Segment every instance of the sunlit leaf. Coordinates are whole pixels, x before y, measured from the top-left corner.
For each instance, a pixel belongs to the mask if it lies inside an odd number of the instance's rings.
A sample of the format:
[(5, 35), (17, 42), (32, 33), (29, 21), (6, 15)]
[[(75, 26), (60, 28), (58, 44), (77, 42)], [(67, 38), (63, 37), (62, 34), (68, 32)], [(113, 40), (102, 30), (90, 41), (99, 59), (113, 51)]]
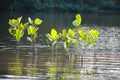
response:
[(27, 28), (28, 35), (31, 35), (33, 32), (33, 27), (31, 26), (29, 26), (28, 30)]
[(34, 22), (36, 26), (37, 25), (39, 25), (43, 22), (41, 21), (43, 20), (36, 18)]
[(22, 18), (22, 16), (17, 18), (17, 22), (20, 23)]
[(78, 30), (78, 33), (82, 39), (79, 40), (86, 40), (87, 36), (87, 34), (81, 30)]
[(58, 35), (57, 34), (57, 31), (54, 29), (51, 30), (51, 35), (54, 36)]
[(15, 32), (13, 28), (9, 28), (9, 32), (12, 36)]
[(26, 29), (29, 23), (30, 22), (27, 22), (23, 24), (24, 28), (24, 31)]
[(47, 35), (46, 33), (46, 37), (51, 41), (53, 41), (53, 37), (48, 33)]
[(16, 30), (16, 32), (15, 36), (17, 41), (21, 41), (20, 40), (24, 34), (21, 30)]
[(76, 14), (76, 19), (72, 22), (73, 26), (77, 27), (80, 26), (81, 22), (81, 15), (80, 14)]
[(30, 26), (29, 27), (27, 30), (28, 31), (28, 35), (32, 35), (36, 34), (36, 33), (38, 29), (36, 27)]
[(75, 34), (74, 30), (70, 29), (68, 31), (69, 36), (73, 38)]
[(55, 29), (52, 29), (51, 32), (51, 36), (55, 39), (53, 40), (58, 40), (59, 39), (59, 35)]
[(91, 34), (91, 35), (93, 38), (94, 39), (98, 38), (99, 33), (98, 30), (91, 30), (87, 33)]
[(29, 24), (27, 23), (25, 23), (25, 26), (22, 22), (21, 24), (22, 17), (23, 16), (19, 17), (16, 19), (10, 19), (9, 22), (8, 22), (11, 27), (9, 29), (10, 34), (18, 41), (21, 41), (19, 40), (23, 37), (24, 33), (24, 29), (25, 30), (27, 25)]
[(67, 35), (67, 33), (65, 29), (63, 29), (62, 32), (62, 38), (65, 39), (66, 39)]

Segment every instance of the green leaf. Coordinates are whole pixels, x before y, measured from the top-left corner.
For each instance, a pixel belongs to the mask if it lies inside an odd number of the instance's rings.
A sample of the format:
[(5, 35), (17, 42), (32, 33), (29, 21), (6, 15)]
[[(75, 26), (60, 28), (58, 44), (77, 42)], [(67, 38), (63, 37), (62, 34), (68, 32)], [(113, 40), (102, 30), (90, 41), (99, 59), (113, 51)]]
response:
[(16, 30), (16, 32), (15, 37), (17, 41), (21, 41), (20, 40), (24, 34), (21, 30)]
[[(85, 40), (87, 39), (87, 34), (81, 30), (78, 30), (78, 33), (80, 36), (81, 37), (80, 40)], [(81, 39), (81, 38), (82, 38), (83, 39)]]
[(28, 30), (27, 28), (28, 35), (31, 35), (33, 32), (33, 27), (31, 26), (29, 26)]
[(55, 37), (57, 35), (57, 31), (54, 29), (52, 29), (51, 32), (51, 36)]
[(36, 18), (34, 22), (36, 26), (37, 25), (39, 25), (43, 22), (41, 21), (43, 20)]
[(69, 28), (68, 33), (71, 38), (73, 38), (75, 34), (74, 30), (70, 29)]
[(93, 38), (94, 39), (98, 38), (99, 33), (98, 30), (91, 30), (88, 32)]
[(64, 48), (67, 52), (68, 50), (67, 43), (65, 41), (64, 43)]
[(65, 29), (63, 29), (62, 32), (62, 38), (65, 39), (67, 38), (67, 33)]
[(24, 31), (26, 29), (29, 23), (30, 22), (27, 22), (23, 24), (24, 28)]
[(11, 35), (15, 34), (15, 30), (13, 28), (9, 28), (9, 31)]
[(26, 28), (28, 24), (28, 22), (24, 24), (22, 22), (21, 24), (22, 17), (23, 16), (19, 17), (16, 19), (10, 19), (9, 22), (8, 22), (11, 27), (9, 29), (10, 34), (18, 41), (20, 41), (20, 40), (23, 36), (24, 35), (24, 31)]
[(8, 25), (12, 25), (10, 26), (14, 27), (18, 25), (16, 23), (18, 22), (14, 19), (10, 19), (8, 23), (10, 24)]
[(80, 26), (81, 22), (81, 15), (80, 14), (76, 14), (76, 19), (72, 22), (73, 26), (77, 27)]
[(48, 33), (47, 35), (46, 33), (46, 37), (52, 42), (53, 41), (53, 37)]
[(28, 34), (29, 35), (33, 35), (37, 33), (38, 28), (31, 26), (29, 26), (28, 30), (27, 28)]
[(17, 24), (19, 25), (21, 21), (22, 17), (23, 16), (17, 18)]
[(54, 40), (58, 40), (59, 38), (60, 37), (55, 29), (52, 29), (51, 32), (51, 36), (52, 36)]

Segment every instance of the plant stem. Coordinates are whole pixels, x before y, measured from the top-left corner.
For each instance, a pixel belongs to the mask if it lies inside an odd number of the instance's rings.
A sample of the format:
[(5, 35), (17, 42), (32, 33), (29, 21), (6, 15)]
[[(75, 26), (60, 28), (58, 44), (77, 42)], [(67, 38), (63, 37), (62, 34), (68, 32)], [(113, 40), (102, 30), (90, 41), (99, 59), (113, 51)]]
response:
[(95, 50), (95, 44), (94, 47), (94, 60), (93, 67), (95, 68), (96, 57)]
[(20, 45), (18, 44), (20, 44), (18, 40), (17, 42), (17, 48), (16, 52), (17, 58), (19, 61), (19, 57), (20, 53), (19, 51)]
[(85, 62), (86, 58), (86, 45), (84, 48), (84, 68), (86, 68), (86, 60)]
[(53, 49), (54, 49), (52, 44), (52, 55), (51, 62), (53, 62), (53, 51), (54, 53)]
[(35, 43), (34, 46), (34, 51), (35, 55), (34, 64), (34, 68), (36, 68), (37, 62), (37, 48)]
[(81, 68), (83, 68), (83, 52), (81, 55)]

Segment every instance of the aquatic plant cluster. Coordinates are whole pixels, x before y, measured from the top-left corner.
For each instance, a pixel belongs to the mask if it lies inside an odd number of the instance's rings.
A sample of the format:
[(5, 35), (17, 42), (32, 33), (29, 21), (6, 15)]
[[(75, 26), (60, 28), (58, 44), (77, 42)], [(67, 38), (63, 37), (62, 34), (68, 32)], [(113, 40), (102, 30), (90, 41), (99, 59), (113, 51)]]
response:
[(58, 45), (59, 42), (64, 42), (64, 48), (67, 52), (68, 51), (70, 47), (74, 44), (77, 44), (75, 45), (80, 44), (83, 46), (87, 46), (92, 45), (94, 46), (97, 38), (98, 38), (99, 33), (98, 30), (94, 29), (90, 30), (85, 27), (79, 27), (81, 23), (81, 16), (82, 15), (78, 14), (77, 13), (76, 18), (72, 23), (74, 27), (75, 26), (76, 27), (72, 29), (72, 28), (67, 29), (69, 30), (63, 29), (61, 33), (58, 33), (57, 30), (53, 29), (51, 29), (51, 33), (46, 34), (46, 35), (49, 40), (51, 45), (54, 46)]
[[(81, 54), (81, 67), (84, 67), (85, 65), (85, 57), (86, 51), (85, 51), (87, 47), (88, 46), (92, 45), (93, 46), (97, 45), (96, 44), (97, 39), (99, 35), (99, 31), (96, 29), (89, 29), (85, 27), (82, 27), (81, 24), (82, 21), (81, 16), (80, 14), (76, 14), (75, 19), (72, 23), (74, 27), (73, 29), (71, 28), (67, 29), (69, 30), (64, 29), (60, 32), (59, 32), (53, 28), (52, 27), (51, 32), (46, 34), (47, 40), (46, 39), (47, 44), (51, 46), (52, 48), (52, 53), (54, 48), (56, 51), (56, 55), (57, 57), (57, 52), (58, 46), (62, 44), (64, 49), (65, 49), (66, 53), (69, 53), (70, 52), (72, 48), (78, 48), (80, 46), (84, 47), (84, 53), (79, 54), (80, 56)], [(26, 28), (27, 30), (27, 32), (29, 37), (26, 38), (31, 42), (31, 45), (34, 45), (34, 52), (32, 52), (36, 55), (37, 54), (36, 39), (38, 35), (38, 33), (37, 33), (40, 25), (42, 22), (42, 20), (38, 18), (37, 18), (33, 20), (29, 17), (28, 20), (28, 22), (23, 23), (21, 22), (22, 18), (23, 17), (19, 17), (16, 19), (11, 19), (10, 18), (9, 23), (11, 27), (9, 29), (10, 34), (14, 37), (18, 44), (19, 45), (20, 39), (21, 41), (21, 39), (24, 35)], [(28, 71), (31, 75), (32, 72), (30, 72), (31, 70), (35, 72), (36, 71), (37, 71), (36, 67), (36, 63), (37, 59), (36, 58), (34, 64), (32, 68), (28, 69), (27, 73)], [(67, 54), (69, 60), (74, 60), (74, 55), (78, 55), (78, 53), (77, 51), (76, 53), (72, 53), (72, 55)], [(21, 67), (20, 69), (17, 65), (16, 67), (12, 66), (14, 67), (11, 67), (11, 69), (15, 68), (16, 69), (17, 66), (17, 70), (17, 71), (14, 73), (18, 75), (21, 74)], [(16, 61), (20, 64), (23, 64), (20, 62), (18, 62), (19, 58), (18, 56)], [(18, 46), (17, 49), (18, 51), (19, 46)], [(84, 56), (84, 60), (83, 58)], [(50, 70), (52, 70), (51, 68)]]

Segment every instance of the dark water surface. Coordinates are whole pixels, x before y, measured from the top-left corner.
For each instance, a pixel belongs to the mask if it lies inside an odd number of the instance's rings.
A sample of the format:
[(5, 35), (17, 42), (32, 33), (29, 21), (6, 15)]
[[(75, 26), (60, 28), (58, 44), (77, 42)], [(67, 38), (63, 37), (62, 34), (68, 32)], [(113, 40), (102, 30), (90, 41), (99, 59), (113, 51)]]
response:
[[(53, 55), (50, 47), (46, 46), (45, 41), (45, 37), (44, 35), (49, 32), (50, 32), (51, 28), (54, 28), (60, 31), (65, 28), (65, 29), (69, 28), (73, 28), (72, 25), (72, 21), (76, 18), (74, 18), (76, 13), (71, 13), (45, 12), (29, 13), (9, 12), (0, 12), (0, 64), (0, 80), (5, 80), (5, 76), (7, 80), (11, 80), (15, 78), (14, 76), (9, 76), (11, 75), (15, 75), (13, 70), (12, 69), (18, 70), (21, 68), (23, 73), (21, 74), (24, 76), (22, 80), (28, 80), (32, 79), (26, 79), (26, 75), (28, 77), (35, 74), (34, 78), (35, 77), (38, 77), (35, 79), (42, 80), (120, 80), (120, 14), (115, 14), (105, 13), (107, 14), (99, 13), (81, 13), (82, 19), (82, 25), (85, 25), (90, 27), (99, 29), (100, 33), (100, 35), (98, 39), (96, 49), (95, 47), (96, 55), (96, 59), (94, 64), (94, 62), (93, 47), (88, 47), (87, 49), (86, 60), (86, 64), (85, 68), (81, 68), (81, 56), (76, 56), (75, 54), (75, 59), (70, 60), (67, 56), (66, 58), (66, 53), (63, 48), (59, 49), (57, 55), (54, 50)], [(26, 37), (26, 33), (25, 36), (21, 41), (20, 47), (18, 51), (16, 49), (16, 43), (15, 41), (9, 33), (8, 30), (9, 26), (8, 23), (9, 19), (16, 18), (20, 16), (23, 16), (23, 22), (27, 21), (28, 16), (29, 17), (33, 18), (33, 19), (37, 17), (43, 20), (43, 22), (40, 27), (39, 29), (39, 33), (37, 41), (37, 48), (35, 52), (33, 47), (32, 50), (30, 44), (27, 40)], [(93, 71), (91, 70), (95, 70), (95, 74), (88, 74), (90, 73), (84, 74), (84, 72), (88, 71)], [(81, 48), (79, 48), (80, 53), (81, 52)], [(31, 72), (35, 70), (35, 73)], [(37, 54), (35, 54), (36, 52), (37, 50)], [(18, 64), (22, 63), (22, 65)]]

